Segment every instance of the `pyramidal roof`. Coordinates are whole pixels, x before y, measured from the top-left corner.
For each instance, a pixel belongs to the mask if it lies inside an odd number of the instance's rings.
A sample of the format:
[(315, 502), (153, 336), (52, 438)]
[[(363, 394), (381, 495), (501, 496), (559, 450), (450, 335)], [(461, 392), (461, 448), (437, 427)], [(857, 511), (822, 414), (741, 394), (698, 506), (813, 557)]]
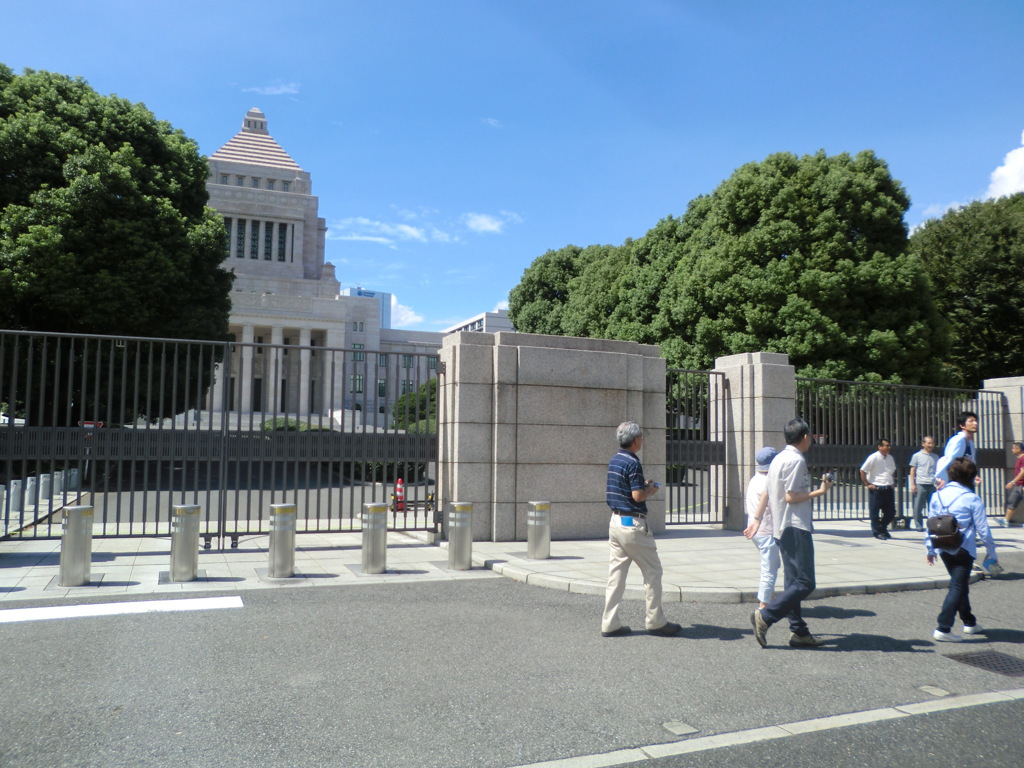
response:
[(210, 156), (210, 159), (243, 164), (303, 171), (300, 167), (270, 135), (267, 129), (267, 121), (263, 112), (257, 108), (252, 108), (246, 113), (241, 130), (225, 144)]

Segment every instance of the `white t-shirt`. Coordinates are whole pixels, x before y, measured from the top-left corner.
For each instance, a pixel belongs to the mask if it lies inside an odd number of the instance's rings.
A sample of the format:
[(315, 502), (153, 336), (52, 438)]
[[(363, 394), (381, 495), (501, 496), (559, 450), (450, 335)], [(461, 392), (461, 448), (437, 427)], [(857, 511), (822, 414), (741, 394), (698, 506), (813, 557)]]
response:
[(865, 472), (868, 483), (878, 486), (889, 487), (895, 485), (895, 475), (896, 469), (895, 462), (891, 455), (884, 455), (877, 450), (865, 460), (860, 469)]
[[(767, 472), (756, 472), (748, 483), (745, 499), (745, 504), (748, 525), (752, 524), (755, 520), (760, 497), (767, 487)], [(756, 536), (773, 535), (773, 522), (770, 502), (764, 512)]]

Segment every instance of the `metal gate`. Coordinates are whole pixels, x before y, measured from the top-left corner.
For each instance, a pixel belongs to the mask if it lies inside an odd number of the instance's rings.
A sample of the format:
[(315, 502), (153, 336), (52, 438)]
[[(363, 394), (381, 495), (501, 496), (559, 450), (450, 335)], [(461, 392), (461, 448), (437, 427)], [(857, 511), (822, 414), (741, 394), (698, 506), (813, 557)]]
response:
[[(437, 354), (263, 344), (218, 343), (146, 338), (42, 334), (0, 331), (0, 504), (4, 536), (55, 538), (61, 534), (59, 509), (68, 504), (93, 504), (96, 536), (170, 535), (172, 504), (199, 504), (203, 511), (201, 534), (207, 542), (269, 531), (269, 505), (296, 503), (298, 531), (357, 531), (363, 503), (389, 502), (392, 529), (434, 529), (434, 493), (437, 459), (436, 388)], [(403, 485), (404, 499), (394, 498), (399, 479)]]
[(725, 444), (724, 373), (671, 369), (667, 373), (666, 400), (667, 413), (666, 480), (668, 495), (666, 522), (670, 524), (722, 523), (724, 513), (725, 487)]
[(896, 503), (898, 514), (911, 515), (912, 498), (906, 481), (910, 456), (919, 449), (923, 436), (930, 435), (935, 438), (937, 454), (941, 456), (946, 440), (957, 431), (957, 414), (964, 410), (978, 414), (979, 428), (976, 436), (979, 473), (983, 480), (978, 490), (991, 514), (1002, 510), (1006, 451), (1001, 393), (988, 391), (803, 378), (797, 378), (797, 413), (809, 423), (815, 443), (805, 456), (815, 485), (823, 472), (835, 472), (838, 482), (833, 491), (815, 502), (815, 518), (826, 520), (862, 519), (868, 515), (867, 491), (860, 481), (859, 468), (881, 438), (889, 439), (897, 469)]

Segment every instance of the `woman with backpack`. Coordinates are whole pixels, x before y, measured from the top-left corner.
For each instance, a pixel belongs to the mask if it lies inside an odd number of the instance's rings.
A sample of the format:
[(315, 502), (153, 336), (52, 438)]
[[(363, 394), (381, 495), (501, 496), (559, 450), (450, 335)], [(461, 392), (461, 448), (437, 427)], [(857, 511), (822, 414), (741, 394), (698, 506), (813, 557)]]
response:
[(986, 544), (987, 562), (996, 560), (995, 545), (987, 520), (984, 502), (974, 491), (977, 466), (969, 457), (958, 457), (948, 467), (949, 481), (930, 498), (926, 542), (928, 563), (933, 566), (938, 552), (950, 576), (949, 588), (937, 620), (938, 625), (932, 635), (935, 640), (945, 642), (959, 642), (963, 638), (951, 632), (957, 613), (962, 621), (964, 634), (972, 635), (984, 632), (971, 611), (969, 596), (969, 581), (976, 554), (976, 541), (979, 537)]

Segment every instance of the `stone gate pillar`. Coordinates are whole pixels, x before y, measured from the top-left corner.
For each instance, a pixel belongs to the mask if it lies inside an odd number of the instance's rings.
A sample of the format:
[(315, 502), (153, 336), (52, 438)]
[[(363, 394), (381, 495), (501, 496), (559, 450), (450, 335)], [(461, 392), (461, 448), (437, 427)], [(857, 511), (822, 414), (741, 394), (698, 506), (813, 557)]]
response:
[[(624, 420), (635, 420), (645, 429), (645, 441), (641, 457), (648, 478), (664, 481), (666, 426), (665, 390), (666, 368), (658, 347), (630, 342), (500, 332), (496, 334), (463, 332), (445, 336), (440, 356), (443, 365), (438, 404), (440, 450), (438, 500), (448, 509), (452, 501), (473, 502), (473, 539), (497, 541), (526, 541), (528, 500), (550, 499), (552, 539), (601, 538), (607, 535), (609, 513), (604, 499), (608, 459), (617, 451), (615, 428)], [(664, 531), (664, 494), (649, 500), (651, 530)]]
[(725, 472), (724, 483), (712, 481), (712, 488), (725, 488), (723, 528), (739, 531), (746, 527), (744, 500), (746, 486), (755, 469), (754, 455), (759, 448), (768, 445), (780, 450), (784, 447), (783, 427), (796, 413), (795, 368), (790, 365), (787, 354), (758, 352), (732, 355), (716, 359), (714, 371), (724, 374), (720, 386), (725, 388), (724, 397), (713, 397), (712, 402), (721, 402), (726, 410), (725, 418), (713, 420), (722, 433), (711, 436), (725, 443), (725, 463), (721, 468), (713, 467), (712, 472)]

